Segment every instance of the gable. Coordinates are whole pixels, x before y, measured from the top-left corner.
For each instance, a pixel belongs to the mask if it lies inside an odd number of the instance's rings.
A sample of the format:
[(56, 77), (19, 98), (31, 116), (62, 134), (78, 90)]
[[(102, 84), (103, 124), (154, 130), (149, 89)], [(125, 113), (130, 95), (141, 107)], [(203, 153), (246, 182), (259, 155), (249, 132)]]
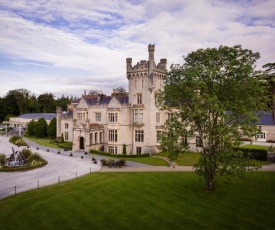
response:
[(121, 107), (120, 102), (116, 99), (118, 98), (113, 97), (109, 103), (108, 106), (108, 108), (116, 108)]
[(81, 98), (77, 106), (75, 107), (78, 108), (82, 108), (80, 109), (84, 108), (88, 108), (88, 105), (85, 99), (83, 98)]

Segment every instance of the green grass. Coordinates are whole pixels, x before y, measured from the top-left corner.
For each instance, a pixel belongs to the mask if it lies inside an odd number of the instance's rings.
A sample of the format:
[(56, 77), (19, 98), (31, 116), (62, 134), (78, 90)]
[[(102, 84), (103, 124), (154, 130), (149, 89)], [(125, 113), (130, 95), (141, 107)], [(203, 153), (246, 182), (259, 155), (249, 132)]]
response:
[(242, 148), (257, 149), (262, 149), (266, 150), (270, 147), (269, 146), (257, 145), (251, 145), (250, 144), (241, 146)]
[(124, 157), (126, 158), (122, 158), (126, 160), (126, 161), (130, 161), (140, 163), (146, 164), (154, 166), (167, 166), (168, 164), (165, 160), (158, 158), (150, 157), (134, 158), (130, 158)]
[[(116, 159), (124, 159), (126, 161), (130, 161), (139, 163), (146, 164), (154, 166), (166, 166), (169, 164), (164, 160), (159, 158), (149, 157), (129, 158), (131, 157), (127, 158), (127, 154), (125, 157), (120, 157)], [(101, 156), (105, 158), (105, 159), (112, 158), (117, 158), (114, 156), (115, 157), (99, 155), (93, 153), (90, 155), (97, 156)]]
[(49, 143), (53, 140), (49, 139), (43, 138), (27, 137), (23, 137), (30, 140), (40, 145), (52, 148), (60, 149), (62, 149), (58, 147), (58, 145), (51, 143)]
[(263, 172), (249, 173), (246, 180), (225, 178), (219, 178), (217, 192), (207, 192), (202, 189), (203, 185), (193, 172), (175, 172), (155, 173), (149, 172), (147, 173), (94, 173), (88, 176), (64, 183), (19, 194), (15, 197), (9, 197), (0, 201), (0, 217), (1, 229), (113, 229), (160, 229), (270, 229), (274, 229), (275, 223), (275, 198), (274, 194), (275, 188), (275, 173)]
[[(179, 153), (178, 157), (175, 162), (179, 165), (182, 166), (192, 166), (198, 161), (200, 154), (201, 153), (193, 152), (187, 152), (185, 153)], [(169, 153), (167, 152), (162, 152), (155, 155), (157, 156), (161, 156), (169, 158), (168, 157)]]

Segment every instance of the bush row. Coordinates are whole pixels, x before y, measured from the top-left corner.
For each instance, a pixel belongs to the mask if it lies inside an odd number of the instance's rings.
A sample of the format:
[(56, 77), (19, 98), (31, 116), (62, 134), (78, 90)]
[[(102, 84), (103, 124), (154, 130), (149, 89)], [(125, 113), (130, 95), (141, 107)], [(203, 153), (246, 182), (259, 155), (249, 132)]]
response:
[(107, 159), (103, 159), (101, 160), (102, 166), (116, 167), (120, 167), (125, 166), (126, 163), (127, 162), (123, 159), (118, 160), (110, 159), (105, 160)]
[(10, 137), (9, 141), (14, 144), (18, 146), (27, 146), (27, 143), (23, 140), (21, 136), (15, 135), (14, 135)]
[(120, 158), (118, 157), (126, 158), (124, 157), (131, 158), (135, 158), (146, 157), (150, 157), (150, 154), (148, 153), (137, 155), (130, 155), (118, 154), (114, 154), (100, 151), (96, 150), (90, 150), (90, 153), (92, 153), (105, 156), (117, 157)]
[(256, 149), (244, 148), (238, 147), (240, 148), (234, 148), (235, 151), (238, 151), (239, 150), (243, 152), (244, 156), (248, 158), (262, 161), (266, 161), (267, 159), (267, 150), (260, 149)]

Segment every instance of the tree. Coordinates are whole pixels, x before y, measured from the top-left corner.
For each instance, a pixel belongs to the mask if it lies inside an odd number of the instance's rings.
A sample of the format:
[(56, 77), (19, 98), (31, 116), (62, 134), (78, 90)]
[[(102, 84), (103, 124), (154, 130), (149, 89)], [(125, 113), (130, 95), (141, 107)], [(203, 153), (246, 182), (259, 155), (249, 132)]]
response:
[(39, 106), (40, 104), (40, 109), (42, 113), (54, 113), (56, 108), (56, 106), (54, 96), (52, 93), (46, 93), (39, 95), (38, 100)]
[(45, 118), (39, 118), (37, 122), (35, 122), (34, 129), (35, 136), (40, 138), (47, 137), (47, 126), (48, 126), (46, 122)]
[(121, 87), (116, 88), (115, 90), (116, 94), (127, 94), (126, 89), (125, 88), (121, 86)]
[(161, 109), (169, 109), (173, 114), (172, 118), (166, 122), (165, 129), (162, 140), (162, 146), (170, 151), (170, 159), (175, 159), (179, 152), (187, 150), (190, 147), (186, 140), (196, 139), (197, 146), (201, 154), (199, 161), (195, 165), (195, 170), (198, 176), (202, 177), (206, 181), (205, 188), (208, 190), (214, 190), (215, 186), (215, 179), (217, 175), (232, 175), (244, 177), (247, 170), (257, 168), (252, 162), (245, 158), (241, 152), (234, 151), (233, 148), (239, 146), (241, 142), (240, 138), (241, 134), (249, 136), (254, 136), (258, 130), (255, 124), (259, 117), (260, 113), (255, 111), (262, 111), (266, 110), (266, 100), (265, 89), (262, 85), (261, 72), (255, 70), (255, 64), (260, 55), (238, 45), (233, 47), (221, 46), (217, 48), (200, 49), (189, 54), (184, 58), (185, 62), (183, 65), (177, 64), (171, 66), (171, 71), (167, 74), (165, 87), (163, 92), (158, 92), (156, 96), (157, 104)]
[(268, 92), (270, 96), (269, 106), (273, 111), (273, 118), (275, 121), (275, 63), (268, 63), (263, 66), (264, 70), (265, 69), (264, 73), (265, 77), (265, 79), (268, 83)]
[(54, 139), (56, 138), (56, 118), (53, 118), (50, 122), (48, 126), (48, 131), (47, 129), (48, 137)]
[(35, 122), (33, 118), (28, 124), (27, 129), (27, 134), (30, 136), (34, 136), (35, 134)]
[(28, 112), (29, 102), (30, 95), (30, 91), (29, 91), (26, 89), (20, 88), (22, 89), (10, 90), (7, 95), (14, 95), (14, 96), (16, 99), (16, 103), (19, 108), (19, 113), (22, 114)]
[(63, 94), (62, 97), (57, 99), (56, 102), (56, 106), (58, 106), (62, 107), (63, 111), (67, 111), (68, 107), (68, 106), (71, 102), (69, 98), (68, 99), (68, 95), (66, 98)]

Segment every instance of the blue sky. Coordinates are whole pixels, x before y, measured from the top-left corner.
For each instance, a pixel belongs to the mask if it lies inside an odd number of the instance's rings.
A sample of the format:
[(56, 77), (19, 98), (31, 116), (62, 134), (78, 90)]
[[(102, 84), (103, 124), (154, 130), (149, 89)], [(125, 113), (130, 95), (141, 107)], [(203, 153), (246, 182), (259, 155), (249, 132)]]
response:
[(239, 44), (244, 48), (250, 49), (261, 54), (261, 58), (257, 64), (259, 69), (264, 64), (275, 61), (275, 0), (269, 0), (151, 0), (137, 1), (109, 0), (13, 0), (1, 0), (0, 5), (0, 96), (2, 97), (10, 90), (22, 88), (26, 89), (38, 96), (43, 93), (52, 93), (57, 97), (63, 95), (80, 97), (84, 91), (100, 90), (109, 95), (113, 89), (122, 86), (127, 89), (126, 66), (126, 57), (133, 57), (133, 64), (139, 61), (148, 59), (147, 44), (155, 44), (156, 48), (155, 55), (156, 63), (161, 58), (168, 58), (168, 66), (173, 63), (183, 63), (182, 56), (200, 48), (217, 47), (221, 45), (233, 46)]

